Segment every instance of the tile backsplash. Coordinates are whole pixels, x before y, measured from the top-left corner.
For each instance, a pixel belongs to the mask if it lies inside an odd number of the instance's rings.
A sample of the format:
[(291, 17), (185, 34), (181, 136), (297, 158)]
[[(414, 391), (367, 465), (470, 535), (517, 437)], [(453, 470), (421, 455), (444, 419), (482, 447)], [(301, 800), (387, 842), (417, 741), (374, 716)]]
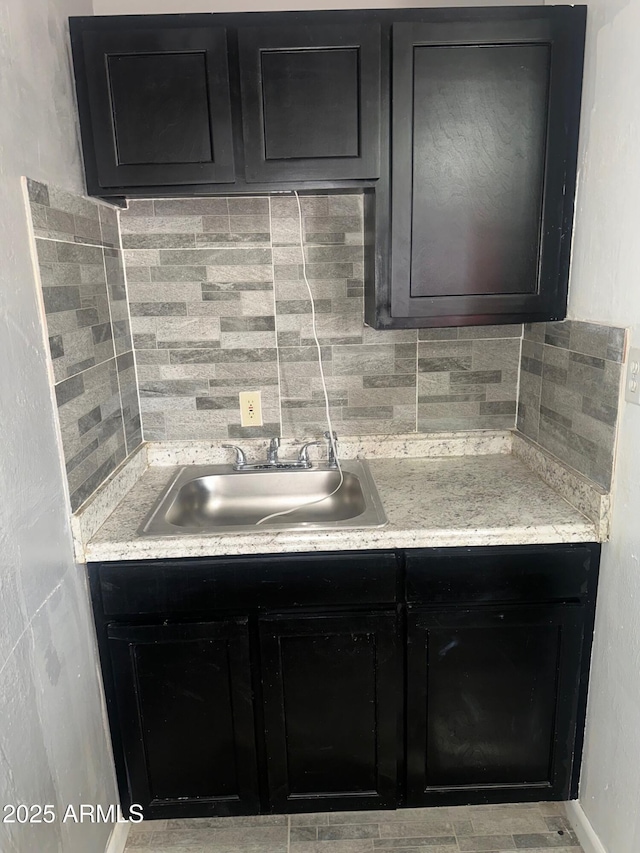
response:
[(67, 475), (73, 510), (77, 509), (142, 440), (134, 361), (116, 212), (111, 208), (32, 181), (28, 181), (29, 203), (36, 243), (37, 255)]
[[(303, 274), (297, 201), (294, 196), (133, 201), (121, 219), (134, 342), (138, 365), (143, 426), (146, 439), (237, 439), (250, 436), (310, 437), (325, 429), (324, 399), (312, 326), (311, 306)], [(316, 320), (334, 427), (342, 434), (391, 434), (459, 429), (507, 428), (514, 427), (522, 326), (377, 332), (363, 325), (363, 233), (362, 200), (358, 195), (302, 196), (301, 201), (307, 277), (315, 300)], [(262, 391), (264, 427), (247, 429), (240, 426), (238, 391)]]
[(622, 365), (625, 353), (625, 329), (585, 322), (566, 321), (554, 323), (527, 324), (524, 333), (517, 426), (520, 431), (579, 472), (608, 489), (612, 480)]
[[(74, 511), (143, 440), (233, 440), (280, 435), (286, 438), (309, 439), (326, 430), (325, 407), (309, 298), (303, 272), (297, 200), (292, 196), (146, 200), (134, 200), (120, 217), (109, 207), (29, 180), (28, 188), (71, 503)], [(342, 435), (397, 434), (516, 428), (562, 461), (609, 489), (612, 476), (621, 371), (625, 348), (625, 330), (574, 321), (526, 325), (497, 326), (376, 331), (363, 324), (363, 203), (359, 195), (319, 195), (300, 198), (307, 279), (315, 300), (316, 322), (334, 427)], [(261, 390), (264, 426), (241, 428), (238, 392)]]

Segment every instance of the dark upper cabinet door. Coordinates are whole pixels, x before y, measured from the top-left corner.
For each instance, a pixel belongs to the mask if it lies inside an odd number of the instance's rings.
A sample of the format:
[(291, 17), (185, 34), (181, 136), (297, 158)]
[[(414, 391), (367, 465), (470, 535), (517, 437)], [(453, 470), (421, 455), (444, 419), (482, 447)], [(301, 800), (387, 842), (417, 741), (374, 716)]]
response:
[(257, 778), (247, 624), (242, 619), (202, 624), (143, 626), (110, 625), (107, 632), (128, 787), (129, 803), (142, 804), (146, 818), (258, 813)]
[(260, 625), (262, 672), (268, 776), (271, 809), (277, 812), (293, 812), (356, 808), (370, 809), (392, 807), (396, 804), (398, 738), (397, 733), (401, 693), (396, 660), (395, 612), (374, 615), (310, 616), (295, 618), (265, 618)]
[(94, 179), (97, 186), (89, 186), (89, 191), (99, 193), (102, 188), (154, 185), (173, 186), (234, 181), (234, 168), (226, 32), (222, 27), (135, 29), (85, 29), (77, 25), (72, 31), (85, 155), (95, 160), (87, 166), (89, 182)]
[(374, 179), (379, 176), (380, 118), (380, 65), (381, 37), (379, 24), (334, 26), (330, 25), (244, 28), (238, 30), (242, 97), (242, 110), (246, 181), (251, 182), (274, 182), (349, 179)]
[(559, 319), (565, 316), (576, 165), (585, 17), (584, 8), (553, 8), (526, 18), (498, 19), (415, 24), (399, 23), (393, 26), (391, 315), (397, 325), (434, 326)]
[(580, 606), (549, 605), (537, 607), (520, 607), (409, 613), (408, 623), (407, 697), (407, 805), (429, 805), (488, 801), (568, 799), (575, 737), (584, 613)]

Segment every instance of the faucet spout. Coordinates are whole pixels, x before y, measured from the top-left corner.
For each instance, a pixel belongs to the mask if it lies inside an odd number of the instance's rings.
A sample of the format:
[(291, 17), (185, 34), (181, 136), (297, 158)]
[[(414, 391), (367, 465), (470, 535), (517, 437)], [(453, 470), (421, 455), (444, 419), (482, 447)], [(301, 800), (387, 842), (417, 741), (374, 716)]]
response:
[(275, 437), (270, 440), (270, 443), (267, 452), (267, 462), (270, 464), (277, 465), (279, 461), (278, 456), (280, 444), (280, 437)]

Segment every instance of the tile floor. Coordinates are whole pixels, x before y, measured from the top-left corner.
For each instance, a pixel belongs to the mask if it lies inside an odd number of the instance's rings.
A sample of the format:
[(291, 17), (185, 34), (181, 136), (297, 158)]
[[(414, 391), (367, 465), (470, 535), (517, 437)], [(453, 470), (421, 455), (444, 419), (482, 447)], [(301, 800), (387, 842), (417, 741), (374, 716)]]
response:
[(561, 803), (533, 803), (527, 804), (446, 808), (406, 809), (391, 811), (348, 812), (227, 818), (153, 821), (132, 826), (126, 850), (131, 853), (550, 853), (583, 853)]

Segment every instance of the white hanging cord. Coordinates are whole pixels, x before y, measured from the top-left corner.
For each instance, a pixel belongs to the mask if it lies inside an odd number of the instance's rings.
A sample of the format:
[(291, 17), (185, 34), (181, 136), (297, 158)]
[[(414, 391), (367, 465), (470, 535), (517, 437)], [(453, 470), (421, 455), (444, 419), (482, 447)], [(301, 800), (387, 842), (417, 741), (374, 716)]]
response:
[(321, 346), (318, 337), (316, 325), (316, 314), (314, 298), (307, 275), (304, 245), (302, 210), (298, 191), (294, 191), (296, 197), (298, 210), (299, 238), (300, 248), (302, 255), (302, 268), (304, 281), (306, 285), (311, 305), (312, 327), (314, 340), (316, 345), (318, 357), (318, 363), (324, 396), (325, 404), (325, 410), (331, 446), (340, 476), (338, 484), (332, 492), (325, 496), (307, 501), (289, 509), (280, 511), (267, 515), (256, 522), (256, 526), (276, 517), (292, 513), (301, 508), (327, 500), (339, 491), (344, 481), (344, 476), (338, 457), (336, 444), (333, 431), (331, 418), (329, 400), (322, 360)]

